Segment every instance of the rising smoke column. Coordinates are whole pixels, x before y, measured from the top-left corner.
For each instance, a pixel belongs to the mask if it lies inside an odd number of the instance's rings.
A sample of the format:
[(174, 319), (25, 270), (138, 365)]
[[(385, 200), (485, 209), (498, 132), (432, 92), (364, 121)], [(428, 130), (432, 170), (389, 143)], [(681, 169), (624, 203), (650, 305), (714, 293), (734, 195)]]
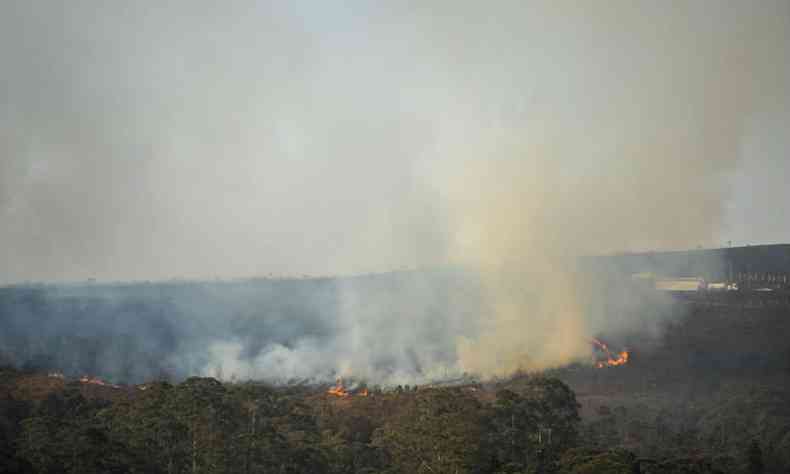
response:
[[(241, 371), (257, 377), (349, 373), (381, 380), (403, 380), (452, 369), (487, 375), (560, 364), (587, 353), (586, 336), (618, 331), (626, 322), (590, 312), (571, 262), (575, 256), (638, 249), (683, 248), (715, 244), (744, 133), (756, 128), (779, 135), (788, 127), (761, 128), (763, 108), (786, 101), (788, 8), (787, 2), (676, 4), (616, 1), (604, 5), (563, 2), (453, 2), (321, 5), (310, 2), (138, 2), (121, 5), (89, 0), (57, 3), (11, 0), (0, 5), (0, 102), (0, 282), (234, 277), (255, 275), (350, 274), (451, 263), (480, 273), (485, 294), (479, 312), (452, 308), (434, 283), (393, 281), (383, 286), (343, 282), (328, 304), (320, 292), (311, 298), (293, 289), (311, 310), (288, 310), (289, 293), (258, 295), (228, 293), (200, 306), (185, 298), (155, 305), (168, 323), (124, 324), (125, 308), (115, 320), (80, 305), (53, 314), (80, 314), (79, 331), (108, 339), (101, 347), (121, 347), (111, 339), (173, 342), (161, 359), (173, 360), (179, 374)], [(143, 377), (157, 372), (124, 353), (107, 358), (107, 367), (70, 356), (70, 344), (61, 343), (55, 354), (74, 365)], [(30, 318), (8, 312), (15, 331), (56, 341), (71, 328), (68, 319)], [(38, 342), (30, 354), (52, 347)], [(101, 361), (99, 349), (84, 359)]]
[[(472, 110), (479, 109), (480, 121), (461, 125), (440, 151), (458, 160), (441, 177), (455, 230), (452, 254), (457, 260), (480, 268), (494, 311), (480, 316), (482, 331), (477, 337), (459, 339), (459, 363), (467, 370), (486, 375), (556, 366), (586, 356), (590, 351), (583, 335), (603, 331), (614, 333), (624, 329), (606, 315), (593, 316), (583, 305), (586, 298), (571, 261), (574, 257), (615, 251), (660, 250), (718, 245), (730, 176), (736, 166), (746, 125), (760, 101), (760, 79), (784, 50), (764, 28), (773, 24), (772, 15), (788, 15), (782, 6), (685, 5), (681, 10), (655, 5), (618, 2), (602, 5), (530, 4), (509, 19), (493, 14), (486, 23), (471, 20), (484, 13), (471, 7), (453, 15), (437, 41), (468, 61), (454, 66), (462, 72), (484, 58), (508, 56), (480, 42), (467, 54), (455, 50), (452, 40), (463, 36), (464, 18), (475, 25), (465, 44), (474, 43), (475, 35), (497, 37), (504, 24), (510, 26), (507, 44), (517, 51), (522, 47), (547, 51), (547, 56), (489, 66), (513, 81), (532, 85), (529, 105), (518, 111), (521, 116), (488, 114), (488, 100), (502, 100), (520, 87), (504, 83), (502, 97), (475, 94), (479, 89), (470, 86)], [(532, 17), (545, 24), (529, 23), (519, 30), (510, 23)]]

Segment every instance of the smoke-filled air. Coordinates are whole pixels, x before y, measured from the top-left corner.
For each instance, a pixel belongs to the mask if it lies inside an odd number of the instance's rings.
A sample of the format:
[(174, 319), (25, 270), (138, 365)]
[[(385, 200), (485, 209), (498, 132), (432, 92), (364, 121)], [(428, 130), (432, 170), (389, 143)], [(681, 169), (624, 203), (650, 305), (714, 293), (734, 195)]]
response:
[(384, 384), (419, 383), (469, 374), (485, 378), (560, 366), (589, 358), (592, 337), (657, 334), (661, 319), (624, 318), (636, 309), (662, 315), (662, 298), (618, 297), (602, 303), (599, 280), (583, 270), (579, 258), (625, 252), (686, 249), (789, 240), (790, 228), (775, 203), (789, 202), (790, 4), (786, 1), (738, 2), (566, 1), (460, 2), (131, 2), (10, 0), (0, 6), (0, 282), (16, 290), (0, 307), (0, 355), (20, 366), (48, 367), (75, 374), (96, 373), (118, 382), (197, 374), (282, 381), (353, 377)]

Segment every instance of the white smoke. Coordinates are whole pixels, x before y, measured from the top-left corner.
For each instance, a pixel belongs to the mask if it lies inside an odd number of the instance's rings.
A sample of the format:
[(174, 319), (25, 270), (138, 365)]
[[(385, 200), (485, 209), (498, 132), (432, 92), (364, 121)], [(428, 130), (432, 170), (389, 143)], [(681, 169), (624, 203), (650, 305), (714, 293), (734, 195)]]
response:
[[(679, 5), (619, 0), (602, 4), (543, 1), (394, 3), (317, 6), (310, 2), (138, 2), (122, 5), (96, 1), (48, 2), (11, 0), (0, 7), (0, 183), (0, 282), (237, 277), (257, 275), (343, 275), (450, 264), (476, 269), (482, 278), (479, 307), (462, 308), (430, 282), (340, 283), (331, 310), (298, 314), (271, 297), (258, 315), (248, 294), (230, 311), (193, 307), (179, 299), (172, 332), (179, 337), (178, 370), (237, 372), (278, 378), (353, 375), (391, 382), (466, 370), (486, 374), (561, 364), (584, 354), (586, 334), (621, 328), (617, 320), (591, 317), (569, 261), (579, 255), (631, 250), (712, 246), (729, 239), (787, 239), (789, 230), (776, 211), (790, 196), (778, 177), (755, 186), (754, 177), (786, 175), (790, 6), (782, 0), (749, 3), (701, 2)], [(767, 232), (734, 231), (759, 226)]]

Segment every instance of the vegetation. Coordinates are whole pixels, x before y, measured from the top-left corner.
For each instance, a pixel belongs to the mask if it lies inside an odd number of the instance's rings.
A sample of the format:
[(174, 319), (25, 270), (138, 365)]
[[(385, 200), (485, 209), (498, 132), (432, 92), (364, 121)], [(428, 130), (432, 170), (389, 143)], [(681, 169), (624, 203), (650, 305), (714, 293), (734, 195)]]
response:
[[(473, 386), (374, 392), (367, 396), (336, 397), (313, 389), (272, 387), (255, 383), (223, 384), (211, 378), (190, 378), (178, 385), (162, 382), (135, 387), (112, 387), (65, 381), (59, 386), (47, 386), (48, 376), (4, 370), (3, 436), (0, 448), (5, 455), (1, 472), (72, 473), (139, 472), (162, 473), (250, 473), (255, 472), (308, 473), (458, 473), (555, 471), (560, 454), (575, 445), (579, 420), (574, 393), (558, 380), (532, 377), (521, 392), (501, 389), (490, 402), (482, 399), (492, 394)], [(42, 391), (17, 390), (37, 382), (46, 386)]]
[[(33, 296), (11, 292), (0, 306), (7, 352), (0, 357), (10, 365), (20, 353), (33, 363), (0, 370), (0, 473), (367, 473), (523, 474), (528, 473), (709, 473), (766, 474), (790, 472), (790, 347), (787, 340), (790, 321), (783, 307), (698, 305), (689, 308), (687, 317), (673, 319), (661, 330), (662, 340), (633, 343), (633, 358), (623, 367), (597, 370), (587, 366), (572, 366), (535, 375), (521, 374), (507, 380), (451, 387), (410, 387), (338, 397), (326, 393), (327, 387), (298, 385), (272, 386), (260, 383), (222, 383), (209, 377), (116, 386), (77, 381), (67, 367), (95, 366), (102, 375), (101, 360), (116, 344), (137, 346), (111, 336), (103, 347), (61, 338), (24, 339), (19, 332), (26, 315), (49, 307)], [(54, 360), (36, 357), (52, 344)], [(75, 304), (70, 318), (92, 310)], [(47, 370), (64, 370), (71, 378), (46, 375)], [(161, 373), (155, 360), (147, 373)], [(108, 373), (120, 382), (125, 371)]]
[(773, 391), (754, 391), (751, 398), (736, 390), (722, 400), (711, 400), (708, 409), (685, 413), (682, 423), (665, 410), (652, 417), (651, 410), (602, 405), (583, 421), (575, 393), (559, 378), (527, 375), (493, 384), (452, 387), (425, 387), (388, 391), (372, 390), (368, 396), (354, 395), (339, 397), (325, 393), (325, 387), (274, 387), (252, 382), (225, 384), (211, 378), (190, 378), (181, 383), (156, 382), (144, 385), (113, 387), (58, 379), (45, 375), (4, 369), (0, 374), (0, 473), (342, 473), (496, 473), (500, 474), (535, 473), (748, 473), (786, 472), (790, 414), (785, 407), (787, 398)]

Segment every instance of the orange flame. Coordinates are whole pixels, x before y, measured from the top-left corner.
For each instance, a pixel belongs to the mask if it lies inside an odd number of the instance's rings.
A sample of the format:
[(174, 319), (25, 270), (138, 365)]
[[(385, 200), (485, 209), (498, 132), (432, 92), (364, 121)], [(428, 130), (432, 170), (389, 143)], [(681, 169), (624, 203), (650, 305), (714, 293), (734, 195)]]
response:
[(106, 386), (112, 388), (119, 388), (119, 386), (105, 382), (105, 381), (98, 377), (90, 377), (84, 374), (78, 381), (82, 383), (95, 385)]
[(629, 359), (629, 351), (625, 349), (614, 355), (609, 349), (607, 345), (598, 339), (592, 338), (591, 342), (605, 353), (607, 357), (607, 361), (597, 361), (594, 366), (598, 368), (618, 366), (625, 365)]
[(338, 378), (334, 386), (329, 388), (326, 393), (335, 396), (339, 397), (358, 396), (367, 397), (369, 396), (369, 392), (367, 388), (363, 388), (356, 390), (347, 390), (343, 384), (342, 379)]
[(337, 379), (335, 386), (331, 387), (327, 392), (329, 394), (340, 397), (345, 397), (350, 395), (343, 385), (342, 379)]

